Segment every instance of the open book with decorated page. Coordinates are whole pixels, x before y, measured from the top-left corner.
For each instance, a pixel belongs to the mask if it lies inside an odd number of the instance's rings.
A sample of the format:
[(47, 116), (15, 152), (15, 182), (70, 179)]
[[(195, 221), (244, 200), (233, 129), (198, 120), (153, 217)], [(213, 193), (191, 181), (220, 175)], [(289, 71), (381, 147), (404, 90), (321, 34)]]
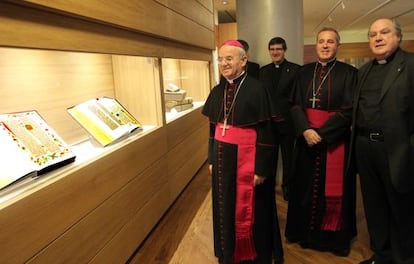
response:
[(89, 100), (74, 106), (68, 108), (67, 111), (93, 138), (103, 146), (106, 146), (122, 139), (135, 132), (144, 130), (142, 124), (119, 103), (116, 99), (108, 97), (102, 97)]
[(74, 161), (76, 156), (69, 146), (64, 141), (45, 121), (38, 113), (38, 111), (28, 111), (4, 114), (0, 114), (0, 158), (1, 162), (0, 171), (0, 190), (16, 182), (25, 177), (38, 176), (52, 170), (65, 165)]

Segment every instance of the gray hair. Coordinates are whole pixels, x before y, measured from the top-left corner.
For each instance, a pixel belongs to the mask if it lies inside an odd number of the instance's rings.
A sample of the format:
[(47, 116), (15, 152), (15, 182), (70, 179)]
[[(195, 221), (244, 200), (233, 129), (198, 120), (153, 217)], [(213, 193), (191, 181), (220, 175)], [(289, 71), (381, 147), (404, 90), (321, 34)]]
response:
[[(399, 22), (398, 23), (397, 19), (393, 18), (389, 19), (387, 18), (383, 18), (386, 20), (390, 20), (388, 21), (392, 22), (393, 27), (397, 36), (400, 38), (400, 42), (402, 41), (402, 37), (403, 37), (401, 26)], [(368, 38), (369, 36), (369, 35), (371, 27), (368, 30)], [(380, 20), (382, 19), (378, 19), (373, 22)]]
[(400, 38), (400, 42), (402, 41), (402, 37), (403, 37), (401, 26), (399, 22), (398, 23), (397, 19), (393, 18), (395, 19), (391, 19), (392, 22), (395, 30), (396, 31), (396, 35)]
[(340, 36), (338, 32), (335, 28), (331, 27), (325, 27), (321, 28), (318, 32), (316, 36), (316, 40), (318, 41), (319, 34), (322, 32), (329, 31), (334, 32), (336, 36), (336, 40), (339, 45), (340, 43)]

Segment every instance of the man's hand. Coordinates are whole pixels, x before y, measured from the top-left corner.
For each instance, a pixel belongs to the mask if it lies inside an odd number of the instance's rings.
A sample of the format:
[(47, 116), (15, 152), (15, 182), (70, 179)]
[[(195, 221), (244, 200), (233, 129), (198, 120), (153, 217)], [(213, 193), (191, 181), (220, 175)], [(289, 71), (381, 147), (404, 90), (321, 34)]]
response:
[(317, 132), (313, 129), (308, 129), (303, 132), (303, 135), (307, 143), (310, 147), (315, 145), (321, 142), (322, 140), (322, 139)]
[(264, 182), (266, 178), (255, 174), (254, 177), (254, 186), (256, 186), (262, 184)]

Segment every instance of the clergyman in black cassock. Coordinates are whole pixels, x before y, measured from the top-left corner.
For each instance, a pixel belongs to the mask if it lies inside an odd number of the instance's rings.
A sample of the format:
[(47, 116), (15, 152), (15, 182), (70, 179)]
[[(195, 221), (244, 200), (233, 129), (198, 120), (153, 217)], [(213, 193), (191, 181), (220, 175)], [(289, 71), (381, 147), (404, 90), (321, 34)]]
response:
[(352, 145), (359, 175), (367, 225), (370, 238), (370, 245), (374, 255), (361, 264), (414, 264), (414, 212), (413, 207), (414, 193), (414, 54), (399, 49), (402, 37), (401, 28), (397, 21), (385, 18), (376, 20), (372, 24), (368, 32), (370, 48), (375, 58), (360, 68), (358, 86), (354, 96)]
[(245, 73), (244, 68), (247, 59), (240, 43), (234, 40), (226, 41), (219, 51), (219, 65), (223, 77), (218, 85), (213, 88), (206, 101), (202, 113), (209, 118), (210, 130), (208, 159), (212, 182), (214, 252), (220, 263), (272, 263), (274, 258), (278, 264), (283, 258), (283, 253), (274, 195), (275, 176), (271, 174), (269, 164), (273, 161), (275, 153), (272, 134), (270, 105), (268, 94), (262, 83)]
[[(280, 116), (282, 120), (276, 120), (275, 124), (275, 132), (276, 148), (281, 150), (283, 174), (282, 175), (282, 188), (284, 200), (288, 201), (288, 184), (290, 176), (292, 172), (293, 159), (293, 151), (295, 139), (295, 135), (290, 111), (291, 107), (291, 103), (290, 99), (292, 94), (295, 75), (300, 66), (297, 64), (289, 61), (285, 58), (285, 54), (287, 51), (286, 41), (280, 37), (274, 37), (269, 41), (268, 46), (269, 54), (272, 62), (260, 68), (260, 75), (259, 79), (263, 82), (265, 86), (269, 91), (271, 97), (272, 107), (276, 117)], [(274, 171), (277, 172), (278, 156), (274, 162)]]
[(285, 235), (288, 241), (300, 243), (302, 247), (325, 251), (330, 251), (337, 255), (345, 256), (349, 254), (351, 240), (356, 236), (356, 176), (351, 163), (347, 166), (352, 108), (352, 92), (356, 84), (357, 76), (357, 69), (352, 66), (336, 60), (336, 52), (339, 45), (339, 36), (336, 30), (331, 28), (323, 28), (318, 34), (316, 49), (319, 61), (305, 65), (300, 68), (296, 77), (294, 99), (292, 110), (292, 116), (297, 133), (297, 139), (294, 152), (295, 157), (294, 166), (294, 172), (289, 185), (289, 200)]

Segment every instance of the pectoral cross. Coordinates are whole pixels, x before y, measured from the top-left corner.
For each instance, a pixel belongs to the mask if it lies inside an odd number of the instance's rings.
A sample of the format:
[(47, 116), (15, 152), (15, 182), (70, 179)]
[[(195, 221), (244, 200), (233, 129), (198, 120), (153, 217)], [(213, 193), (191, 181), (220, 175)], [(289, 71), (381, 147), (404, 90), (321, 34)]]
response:
[(225, 130), (230, 128), (227, 126), (227, 118), (225, 118), (222, 126), (219, 127), (222, 128), (222, 133), (221, 134), (224, 138), (225, 134)]
[(315, 108), (315, 103), (318, 101), (320, 101), (320, 99), (317, 99), (314, 95), (313, 97), (308, 100), (311, 101), (312, 101), (312, 108)]

